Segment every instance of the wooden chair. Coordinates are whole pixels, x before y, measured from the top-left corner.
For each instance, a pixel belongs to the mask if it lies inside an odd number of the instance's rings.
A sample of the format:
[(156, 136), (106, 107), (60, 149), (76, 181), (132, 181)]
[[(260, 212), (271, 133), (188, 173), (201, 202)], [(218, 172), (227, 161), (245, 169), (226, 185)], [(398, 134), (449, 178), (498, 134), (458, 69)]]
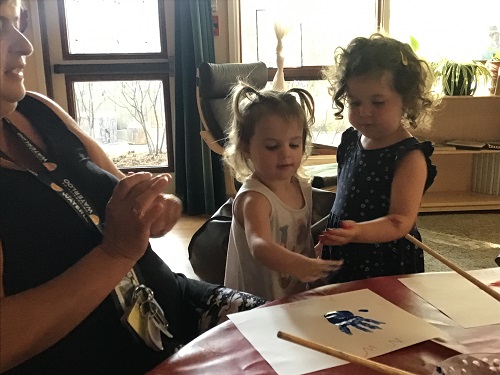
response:
[[(238, 81), (240, 79), (250, 84), (259, 90), (263, 89), (266, 85), (268, 81), (268, 72), (266, 64), (262, 62), (250, 63), (229, 63), (219, 64), (202, 62), (198, 67), (196, 80), (197, 84), (196, 96), (198, 109), (201, 121), (204, 129), (200, 132), (201, 137), (212, 151), (219, 155), (223, 154), (224, 147), (226, 136), (226, 130), (229, 128), (231, 119), (231, 90)], [(236, 192), (235, 182), (226, 166), (225, 168), (225, 178), (226, 192), (228, 196), (234, 196)]]

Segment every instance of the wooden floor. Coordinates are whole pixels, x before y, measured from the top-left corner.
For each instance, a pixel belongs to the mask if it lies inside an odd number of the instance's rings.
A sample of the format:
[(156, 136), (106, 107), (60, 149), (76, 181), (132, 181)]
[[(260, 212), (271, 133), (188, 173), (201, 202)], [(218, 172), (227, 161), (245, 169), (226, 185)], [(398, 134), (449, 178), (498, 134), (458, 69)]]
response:
[(184, 215), (170, 232), (165, 235), (164, 237), (156, 239), (151, 239), (151, 243), (154, 250), (174, 272), (182, 273), (191, 278), (198, 278), (195, 274), (189, 262), (188, 253), (188, 245), (192, 236), (196, 231), (205, 221), (210, 216), (190, 216)]

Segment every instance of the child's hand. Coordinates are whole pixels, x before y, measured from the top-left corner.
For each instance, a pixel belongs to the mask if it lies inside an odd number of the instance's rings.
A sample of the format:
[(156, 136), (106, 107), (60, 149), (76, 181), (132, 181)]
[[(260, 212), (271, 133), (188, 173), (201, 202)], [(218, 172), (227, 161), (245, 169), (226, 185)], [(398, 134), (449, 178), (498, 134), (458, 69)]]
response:
[(330, 272), (336, 271), (343, 265), (343, 260), (324, 260), (317, 258), (306, 258), (307, 262), (303, 263), (295, 275), (300, 281), (305, 282), (311, 282), (327, 277)]
[(320, 243), (326, 245), (330, 245), (337, 246), (344, 245), (353, 241), (359, 233), (359, 226), (356, 222), (349, 220), (339, 222), (341, 223), (339, 228), (330, 228), (324, 231), (319, 237)]

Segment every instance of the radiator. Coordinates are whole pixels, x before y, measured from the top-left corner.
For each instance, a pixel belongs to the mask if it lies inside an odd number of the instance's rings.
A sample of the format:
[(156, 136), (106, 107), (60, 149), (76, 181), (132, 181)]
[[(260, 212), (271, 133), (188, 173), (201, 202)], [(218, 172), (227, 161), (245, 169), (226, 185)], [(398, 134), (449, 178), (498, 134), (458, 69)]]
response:
[(473, 161), (472, 186), (472, 191), (474, 192), (493, 195), (500, 195), (500, 153), (485, 153), (483, 154), (475, 154)]

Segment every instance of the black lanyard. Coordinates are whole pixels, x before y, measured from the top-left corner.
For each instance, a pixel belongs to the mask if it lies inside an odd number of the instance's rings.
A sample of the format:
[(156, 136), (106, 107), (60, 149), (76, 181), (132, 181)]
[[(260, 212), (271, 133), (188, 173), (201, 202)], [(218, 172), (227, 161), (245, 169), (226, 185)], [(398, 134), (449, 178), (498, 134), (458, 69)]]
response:
[[(3, 123), (15, 140), (29, 150), (29, 156), (36, 159), (32, 168), (0, 150), (0, 157), (5, 159), (30, 173), (65, 200), (84, 222), (87, 226), (96, 228), (103, 235), (103, 229), (102, 222), (92, 203), (86, 198), (68, 178), (64, 176), (64, 172), (58, 164), (50, 161), (38, 146), (8, 120), (4, 119)], [(169, 337), (173, 337), (168, 330), (168, 323), (160, 306), (154, 297), (152, 291), (141, 283), (142, 276), (138, 267), (134, 266), (131, 271), (124, 276), (122, 280), (115, 288), (113, 296), (115, 305), (120, 312), (124, 312), (125, 321), (129, 322), (128, 318), (135, 307), (143, 324), (148, 324), (148, 335), (145, 339), (145, 333), (133, 327), (146, 344), (156, 350), (163, 350), (160, 335), (160, 330)], [(134, 300), (129, 307), (124, 299), (124, 288), (134, 291), (142, 289), (149, 290), (147, 300), (142, 302)], [(154, 306), (154, 313), (149, 310), (149, 314), (143, 315), (143, 305)], [(152, 328), (157, 334), (155, 343), (152, 341), (150, 327), (153, 323), (157, 328)], [(157, 318), (159, 323), (155, 322)]]
[(91, 201), (83, 196), (76, 186), (68, 178), (64, 176), (64, 172), (58, 164), (50, 161), (38, 146), (8, 120), (3, 118), (3, 123), (8, 131), (18, 139), (36, 160), (34, 168), (32, 168), (6, 154), (0, 150), (0, 156), (32, 174), (40, 181), (64, 199), (78, 215), (87, 226), (96, 228), (102, 235), (103, 231), (102, 222), (97, 211)]

